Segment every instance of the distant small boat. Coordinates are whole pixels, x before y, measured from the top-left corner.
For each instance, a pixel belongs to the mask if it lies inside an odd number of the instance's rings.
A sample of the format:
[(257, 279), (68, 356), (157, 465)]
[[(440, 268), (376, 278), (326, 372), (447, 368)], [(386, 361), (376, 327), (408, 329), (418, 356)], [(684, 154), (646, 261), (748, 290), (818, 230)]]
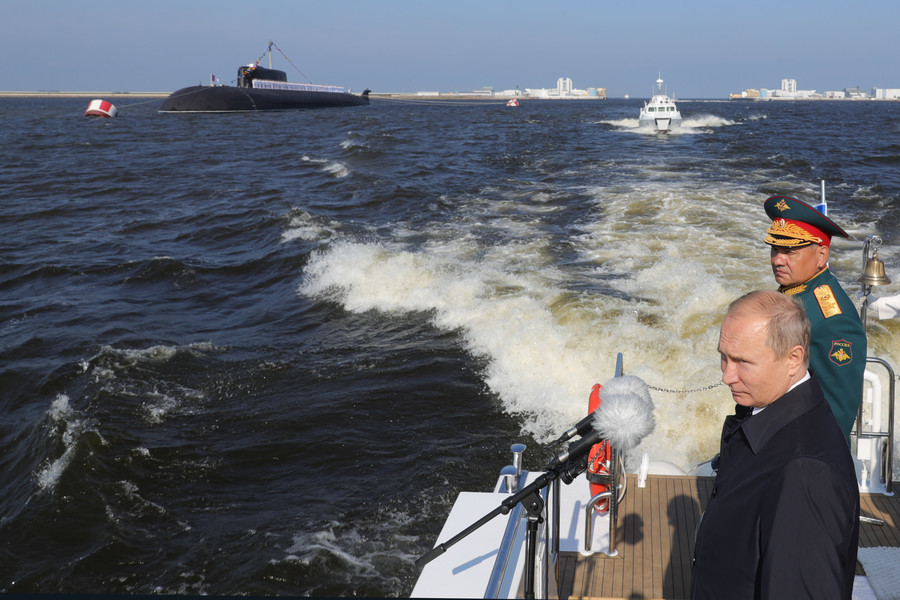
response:
[(271, 68), (271, 54), (273, 42), (268, 42), (269, 68), (259, 67), (259, 61), (238, 68), (237, 87), (216, 85), (205, 86), (191, 86), (180, 89), (169, 95), (158, 112), (166, 113), (187, 112), (197, 113), (243, 112), (356, 106), (369, 104), (369, 89), (360, 94), (354, 94), (340, 86), (288, 82), (284, 71)]
[(664, 82), (661, 77), (656, 80), (658, 88), (657, 93), (653, 96), (649, 102), (645, 102), (641, 110), (639, 118), (639, 125), (642, 127), (653, 127), (658, 132), (663, 133), (667, 133), (671, 130), (680, 126), (682, 119), (681, 115), (676, 106), (674, 99), (669, 98), (662, 88)]

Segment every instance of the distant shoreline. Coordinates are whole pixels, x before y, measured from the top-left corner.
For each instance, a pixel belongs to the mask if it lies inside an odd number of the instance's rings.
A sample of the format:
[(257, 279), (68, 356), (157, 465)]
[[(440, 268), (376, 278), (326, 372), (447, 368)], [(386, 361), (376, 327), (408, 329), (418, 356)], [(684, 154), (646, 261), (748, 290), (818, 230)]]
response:
[(136, 92), (82, 91), (0, 91), (0, 97), (92, 97), (167, 97), (172, 92)]
[[(0, 91), (0, 97), (89, 97), (93, 98), (114, 97), (168, 97), (173, 92), (126, 92), (96, 91), (74, 91), (40, 90), (38, 91)], [(440, 99), (460, 98), (465, 99), (481, 99), (506, 100), (512, 97), (479, 95), (475, 94), (446, 93), (439, 96), (424, 96), (415, 92), (370, 92), (370, 97), (391, 98)]]
[[(133, 92), (37, 90), (39, 91), (0, 91), (0, 98), (48, 97), (71, 98), (163, 98), (170, 96), (171, 92)], [(441, 93), (437, 95), (424, 95), (414, 92), (371, 92), (369, 96), (373, 99), (392, 99), (417, 100), (425, 103), (429, 101), (474, 100), (497, 102), (505, 102), (514, 96), (486, 95), (458, 93)], [(713, 98), (681, 99), (677, 101), (749, 101), (753, 102), (788, 101), (898, 101), (897, 99), (856, 98), (793, 98), (779, 97), (757, 98), (724, 98)], [(551, 100), (604, 100), (608, 98), (584, 97), (586, 98), (554, 98)], [(518, 100), (547, 100), (547, 98), (528, 96), (519, 96)], [(607, 97), (611, 99), (628, 99), (616, 97)], [(629, 98), (633, 100), (642, 100), (642, 98)]]

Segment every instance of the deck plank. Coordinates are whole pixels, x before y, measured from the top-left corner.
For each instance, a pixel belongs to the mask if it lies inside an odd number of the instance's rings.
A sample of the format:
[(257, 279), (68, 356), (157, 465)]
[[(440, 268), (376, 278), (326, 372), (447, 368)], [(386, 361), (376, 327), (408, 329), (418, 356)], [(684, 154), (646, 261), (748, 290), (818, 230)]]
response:
[[(640, 586), (640, 589), (650, 589), (658, 583), (661, 585), (661, 581), (657, 582), (660, 576), (653, 567), (653, 554), (650, 550), (650, 543), (641, 535), (640, 542), (635, 544), (634, 551), (636, 556), (640, 556), (642, 560), (640, 562), (640, 578), (635, 578), (634, 586)], [(635, 504), (641, 515), (646, 513), (651, 510), (652, 504), (648, 495), (641, 495), (641, 497), (635, 499)], [(642, 523), (643, 527), (649, 527), (651, 524)]]
[(666, 486), (673, 488), (667, 508), (670, 518), (674, 519), (672, 554), (670, 561), (671, 569), (675, 578), (673, 591), (675, 595), (681, 595), (688, 596), (690, 592), (692, 545), (699, 512), (699, 503), (689, 491), (684, 480), (668, 480)]
[[(876, 547), (881, 546), (900, 547), (900, 497), (895, 492), (895, 496), (886, 496), (879, 494), (861, 494), (861, 516), (883, 520), (884, 525), (876, 525), (863, 522), (860, 526), (859, 547)], [(856, 572), (859, 576), (866, 573), (858, 561)]]
[[(646, 488), (638, 488), (635, 476), (629, 474), (627, 493), (620, 507), (617, 537), (618, 556), (610, 557), (600, 554), (585, 558), (577, 553), (563, 553), (560, 558), (560, 597), (596, 600), (617, 598), (670, 599), (688, 598), (690, 593), (691, 565), (695, 533), (702, 511), (706, 509), (714, 481), (712, 477), (674, 476), (649, 476)], [(885, 546), (900, 547), (900, 495), (861, 494), (861, 515), (884, 520), (884, 526), (862, 523), (860, 529), (860, 547)], [(857, 572), (863, 574), (862, 566), (858, 565)]]

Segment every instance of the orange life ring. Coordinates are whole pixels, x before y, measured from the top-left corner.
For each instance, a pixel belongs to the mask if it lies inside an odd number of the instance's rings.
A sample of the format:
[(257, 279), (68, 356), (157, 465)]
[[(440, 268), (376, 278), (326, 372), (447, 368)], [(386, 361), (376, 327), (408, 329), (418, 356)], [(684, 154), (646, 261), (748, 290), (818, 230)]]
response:
[[(610, 464), (610, 448), (607, 440), (602, 440), (591, 448), (588, 457), (588, 464), (586, 477), (589, 481), (591, 497), (609, 490), (609, 486), (605, 483), (598, 483), (592, 480), (592, 475), (608, 475)], [(594, 384), (589, 399), (589, 414), (593, 414), (600, 405), (600, 391), (602, 387), (600, 384)], [(600, 513), (606, 513), (609, 509), (609, 499), (607, 498), (595, 504), (595, 510)]]

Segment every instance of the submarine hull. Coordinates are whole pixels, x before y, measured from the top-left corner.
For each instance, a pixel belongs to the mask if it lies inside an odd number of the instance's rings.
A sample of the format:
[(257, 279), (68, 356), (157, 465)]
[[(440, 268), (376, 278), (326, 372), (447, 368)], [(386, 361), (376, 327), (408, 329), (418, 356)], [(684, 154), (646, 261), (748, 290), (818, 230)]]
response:
[(272, 89), (260, 89), (224, 86), (190, 86), (175, 91), (164, 101), (159, 111), (165, 113), (189, 112), (200, 113), (268, 111), (277, 110), (290, 110), (369, 105), (369, 98), (367, 93), (359, 95), (343, 92), (307, 91)]

